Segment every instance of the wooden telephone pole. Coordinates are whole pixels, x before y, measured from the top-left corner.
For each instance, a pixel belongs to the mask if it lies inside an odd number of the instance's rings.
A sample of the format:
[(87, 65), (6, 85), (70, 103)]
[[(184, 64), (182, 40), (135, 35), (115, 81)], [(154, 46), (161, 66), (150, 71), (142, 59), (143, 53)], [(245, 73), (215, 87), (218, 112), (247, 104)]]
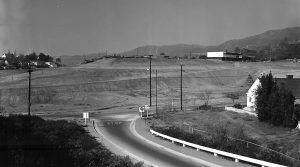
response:
[(152, 91), (151, 82), (151, 73), (152, 69), (151, 64), (151, 60), (153, 55), (149, 55), (150, 61), (150, 70), (149, 68), (150, 74), (150, 108), (152, 105), (152, 92), (151, 89)]
[(30, 116), (31, 106), (31, 74), (33, 71), (32, 67), (33, 66), (29, 65), (29, 69), (27, 71), (29, 74), (29, 82), (28, 87), (29, 85), (28, 90), (28, 116)]
[(157, 114), (157, 69), (156, 71), (156, 116)]
[(182, 74), (183, 70), (182, 69), (183, 65), (181, 63), (181, 112), (183, 110), (182, 103)]

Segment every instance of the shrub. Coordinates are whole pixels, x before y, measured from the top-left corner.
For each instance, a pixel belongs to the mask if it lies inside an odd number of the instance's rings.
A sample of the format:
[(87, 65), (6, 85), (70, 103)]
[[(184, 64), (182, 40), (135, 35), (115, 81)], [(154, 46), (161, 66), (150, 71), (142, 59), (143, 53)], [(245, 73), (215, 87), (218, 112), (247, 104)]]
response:
[(243, 109), (243, 106), (239, 103), (237, 103), (233, 105), (233, 107), (239, 109)]
[(129, 167), (138, 166), (142, 163), (136, 164), (132, 163), (128, 157), (120, 157), (113, 154), (91, 136), (81, 127), (77, 124), (65, 121), (47, 121), (35, 116), (27, 117), (29, 116), (12, 115), (8, 117), (0, 116), (0, 144), (1, 142), (0, 160), (2, 166), (29, 166), (33, 167), (38, 166), (44, 167), (57, 166), (71, 166), (75, 167), (84, 166), (94, 167), (99, 166), (108, 166), (113, 167), (122, 166)]
[(197, 110), (207, 110), (212, 108), (212, 106), (206, 104), (198, 106)]
[[(215, 125), (210, 127), (211, 134), (202, 135), (198, 134), (191, 134), (182, 130), (177, 127), (170, 127), (166, 128), (160, 127), (151, 127), (156, 131), (163, 134), (176, 138), (189, 142), (216, 149), (245, 156), (262, 160), (275, 163), (292, 166), (296, 165), (300, 162), (294, 162), (287, 158), (279, 154), (266, 150), (254, 145), (249, 146), (243, 141), (248, 141), (257, 144), (259, 143), (246, 135), (244, 131), (243, 127), (237, 128), (233, 133), (232, 137), (229, 137), (229, 131), (222, 125)], [(273, 149), (278, 150), (277, 146), (273, 144), (268, 146), (269, 148)]]
[(248, 116), (244, 116), (243, 119), (243, 120), (248, 121), (253, 121), (254, 120), (253, 116), (247, 115)]

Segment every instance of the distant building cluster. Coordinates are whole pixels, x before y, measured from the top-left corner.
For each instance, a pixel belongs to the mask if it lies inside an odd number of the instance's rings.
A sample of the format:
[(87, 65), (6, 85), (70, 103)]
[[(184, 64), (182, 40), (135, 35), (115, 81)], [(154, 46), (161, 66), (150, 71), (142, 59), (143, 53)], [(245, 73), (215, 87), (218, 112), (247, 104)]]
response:
[[(248, 50), (242, 53), (238, 52), (228, 52), (227, 49), (224, 53), (223, 51), (217, 52), (212, 52), (196, 53), (192, 52), (184, 54), (181, 56), (168, 55), (167, 53), (162, 53), (154, 55), (151, 55), (153, 59), (218, 59), (224, 61), (255, 61), (255, 55), (257, 54), (256, 51)], [(133, 55), (129, 56), (123, 55), (117, 55), (118, 58), (147, 58), (150, 56), (148, 55)]]
[(249, 61), (254, 60), (255, 57), (253, 56), (245, 55), (241, 53), (231, 52), (227, 52), (227, 51), (225, 52), (207, 52), (207, 54), (206, 58), (209, 59), (219, 59), (224, 61), (228, 60), (226, 61)]
[(38, 68), (46, 68), (57, 67), (57, 64), (53, 62), (53, 58), (51, 56), (41, 53), (38, 55), (34, 53), (32, 53), (28, 55), (22, 55), (24, 54), (17, 55), (16, 53), (12, 53), (8, 51), (8, 52), (1, 55), (0, 58), (0, 70), (4, 70), (15, 69), (23, 68), (24, 69), (30, 67), (28, 66), (32, 66)]

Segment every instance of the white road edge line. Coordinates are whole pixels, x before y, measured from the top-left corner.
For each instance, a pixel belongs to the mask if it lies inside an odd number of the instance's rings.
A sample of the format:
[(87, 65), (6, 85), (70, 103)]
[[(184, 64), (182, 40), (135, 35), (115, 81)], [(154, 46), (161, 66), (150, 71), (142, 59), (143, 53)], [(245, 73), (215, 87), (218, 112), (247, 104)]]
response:
[(138, 117), (136, 119), (135, 117), (133, 121), (131, 121), (130, 125), (130, 129), (133, 134), (137, 137), (150, 144), (155, 146), (159, 148), (161, 148), (167, 151), (176, 155), (181, 156), (185, 158), (188, 158), (201, 164), (211, 167), (223, 167), (221, 166), (216, 164), (200, 159), (184, 154), (173, 150), (158, 144), (149, 140), (148, 140), (142, 136), (137, 133), (135, 129), (135, 123)]
[[(144, 164), (155, 167), (159, 167), (159, 166), (152, 163), (144, 159), (129, 152), (123, 149), (123, 148), (109, 140), (100, 130), (98, 127), (99, 126), (94, 126), (94, 129), (95, 127), (97, 133), (100, 135), (107, 141), (115, 147), (120, 150), (125, 154), (128, 155), (133, 158), (139, 161), (140, 161), (144, 162)], [(95, 119), (91, 119), (91, 120), (96, 122), (100, 122), (99, 120)]]

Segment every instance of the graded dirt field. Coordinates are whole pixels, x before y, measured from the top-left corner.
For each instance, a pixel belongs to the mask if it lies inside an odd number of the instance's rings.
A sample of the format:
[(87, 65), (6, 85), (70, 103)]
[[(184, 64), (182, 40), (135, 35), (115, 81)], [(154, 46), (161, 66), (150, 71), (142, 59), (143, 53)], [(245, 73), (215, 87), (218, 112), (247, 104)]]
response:
[[(262, 141), (267, 140), (277, 141), (282, 144), (287, 145), (286, 139), (293, 143), (300, 139), (298, 135), (290, 134), (288, 129), (280, 128), (276, 128), (259, 122), (254, 118), (248, 119), (236, 114), (223, 111), (217, 112), (202, 112), (194, 110), (197, 106), (203, 105), (204, 102), (200, 95), (207, 90), (211, 92), (210, 105), (221, 107), (228, 105), (232, 105), (232, 100), (224, 96), (229, 92), (241, 92), (241, 97), (235, 101), (246, 105), (246, 92), (250, 86), (247, 79), (250, 74), (254, 80), (264, 72), (267, 73), (270, 71), (277, 77), (284, 77), (288, 74), (292, 74), (296, 78), (300, 78), (300, 64), (289, 62), (225, 62), (217, 60), (202, 60), (194, 59), (190, 60), (160, 59), (152, 59), (152, 105), (155, 105), (156, 71), (157, 69), (157, 87), (158, 107), (159, 111), (170, 111), (173, 103), (173, 109), (176, 111), (180, 110), (180, 65), (183, 64), (183, 108), (186, 113), (177, 112), (177, 119), (181, 121), (183, 114), (185, 120), (200, 128), (204, 128), (204, 124), (223, 122), (230, 122), (228, 126), (238, 126), (242, 124), (250, 135)], [(70, 67), (36, 70), (32, 73), (32, 114), (38, 114), (47, 117), (82, 117), (82, 111), (90, 111), (91, 113), (110, 112), (137, 112), (139, 107), (149, 103), (149, 70), (149, 59), (145, 58), (133, 59), (104, 59), (91, 63), (81, 65), (74, 67)], [(15, 113), (27, 113), (28, 82), (28, 73), (24, 70), (16, 70), (12, 71), (4, 70), (0, 70), (0, 98), (1, 112), (6, 114)], [(294, 145), (298, 151), (300, 146)]]
[[(32, 74), (32, 102), (33, 112), (38, 111), (66, 111), (78, 109), (99, 109), (106, 108), (106, 110), (112, 107), (121, 105), (129, 107), (134, 107), (149, 104), (149, 82), (149, 59), (143, 58), (138, 59), (103, 59), (95, 62), (74, 67), (69, 67), (50, 69), (35, 70)], [(152, 59), (152, 102), (155, 103), (155, 93), (156, 79), (155, 72), (157, 69), (157, 81), (158, 103), (160, 107), (170, 106), (172, 102), (175, 109), (180, 108), (180, 64), (184, 64), (182, 81), (183, 91), (183, 108), (188, 109), (204, 104), (200, 94), (210, 89), (211, 95), (210, 103), (214, 105), (221, 105), (230, 104), (233, 102), (224, 96), (228, 92), (241, 92), (241, 98), (236, 101), (245, 104), (245, 94), (250, 85), (247, 80), (249, 73), (254, 80), (263, 72), (268, 72), (271, 70), (276, 77), (284, 76), (287, 74), (292, 74), (296, 77), (300, 77), (300, 71), (299, 64), (288, 62), (226, 62), (215, 60), (179, 60), (169, 59), (165, 60), (157, 59)], [(24, 70), (0, 70), (0, 84), (1, 104), (7, 112), (12, 113), (24, 112), (27, 104), (28, 84), (28, 73)]]

